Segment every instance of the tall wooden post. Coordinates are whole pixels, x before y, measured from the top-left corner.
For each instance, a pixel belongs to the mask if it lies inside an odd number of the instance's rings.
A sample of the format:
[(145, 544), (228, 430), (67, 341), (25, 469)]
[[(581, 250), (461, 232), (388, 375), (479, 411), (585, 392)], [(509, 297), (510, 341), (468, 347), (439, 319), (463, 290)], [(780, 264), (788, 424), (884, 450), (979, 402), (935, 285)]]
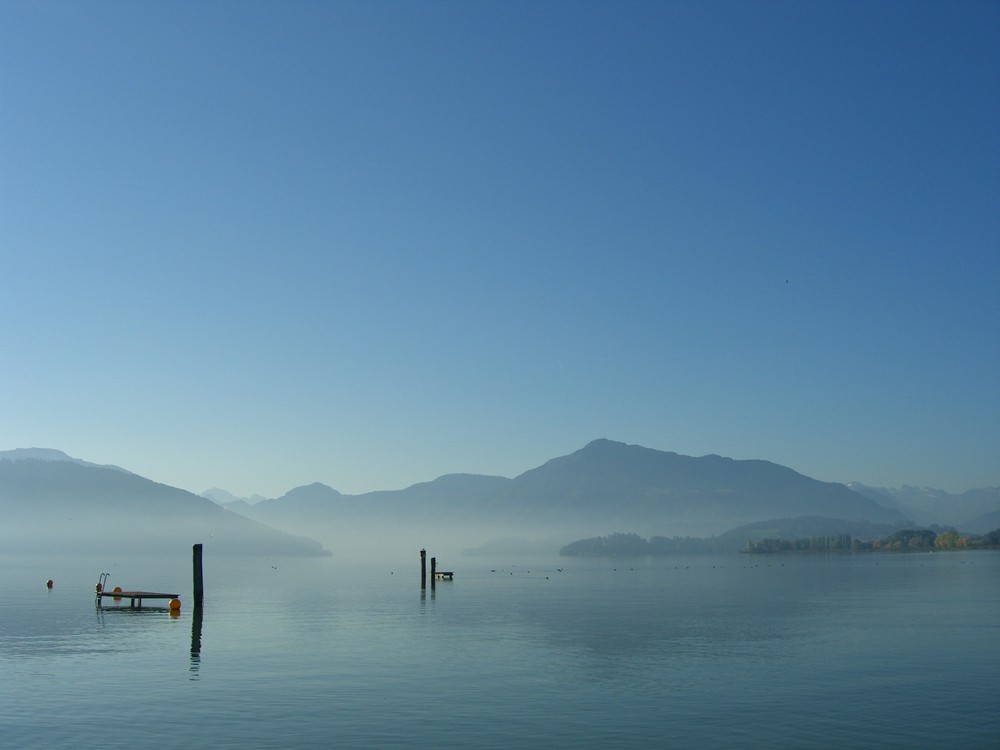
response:
[(436, 587), (436, 557), (431, 557), (431, 583), (432, 589)]
[(426, 588), (426, 550), (421, 548), (420, 552), (421, 568), (421, 589)]
[(199, 543), (193, 545), (193, 594), (195, 607), (200, 607), (203, 603), (204, 593), (202, 563), (202, 551), (203, 545)]

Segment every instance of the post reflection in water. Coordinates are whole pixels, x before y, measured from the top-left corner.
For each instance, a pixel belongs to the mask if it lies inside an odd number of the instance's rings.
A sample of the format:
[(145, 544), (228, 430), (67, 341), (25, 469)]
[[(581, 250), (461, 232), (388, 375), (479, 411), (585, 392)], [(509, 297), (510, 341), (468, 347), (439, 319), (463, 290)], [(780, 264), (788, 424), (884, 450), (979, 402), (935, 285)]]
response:
[(190, 670), (191, 674), (190, 679), (195, 680), (199, 679), (199, 674), (201, 658), (201, 644), (203, 620), (203, 612), (202, 607), (195, 605), (192, 619), (190, 661)]
[[(427, 607), (428, 597), (426, 588), (421, 588), (419, 601), (420, 605), (420, 610), (422, 613), (427, 611)], [(429, 599), (432, 604), (436, 601), (436, 590), (432, 584), (430, 591), (430, 595)]]

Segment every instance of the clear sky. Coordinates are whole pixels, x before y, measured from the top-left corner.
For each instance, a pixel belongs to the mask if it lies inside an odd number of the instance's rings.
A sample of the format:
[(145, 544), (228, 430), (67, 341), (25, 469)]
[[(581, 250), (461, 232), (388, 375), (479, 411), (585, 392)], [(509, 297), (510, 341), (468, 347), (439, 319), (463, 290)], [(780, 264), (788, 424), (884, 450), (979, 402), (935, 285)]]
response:
[(993, 2), (238, 2), (7, 2), (0, 3), (0, 450), (47, 446), (196, 492), (218, 485), (238, 495), (276, 495), (317, 480), (347, 493), (395, 489), (455, 471), (513, 476), (601, 437), (687, 454), (770, 459), (822, 480), (927, 485), (957, 491), (1000, 483), (1000, 4)]

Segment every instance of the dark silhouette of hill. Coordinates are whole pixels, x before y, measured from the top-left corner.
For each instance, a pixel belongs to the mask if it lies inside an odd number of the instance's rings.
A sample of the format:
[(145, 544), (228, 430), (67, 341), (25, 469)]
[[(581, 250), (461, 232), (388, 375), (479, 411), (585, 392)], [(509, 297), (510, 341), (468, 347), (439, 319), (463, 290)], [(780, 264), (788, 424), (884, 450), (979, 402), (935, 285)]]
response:
[(1000, 529), (1000, 511), (994, 511), (969, 520), (963, 523), (961, 527), (962, 531), (974, 534), (985, 534), (995, 530)]
[(720, 535), (703, 538), (693, 537), (667, 537), (653, 536), (648, 540), (634, 533), (614, 533), (610, 535), (577, 540), (563, 546), (558, 550), (561, 556), (600, 556), (619, 557), (652, 556), (679, 554), (731, 554), (746, 551), (750, 540), (772, 539), (793, 541), (801, 539), (848, 536), (852, 538), (867, 541), (892, 534), (900, 529), (897, 525), (851, 521), (810, 516), (762, 521), (738, 527)]
[(451, 520), (468, 517), (480, 506), (483, 499), (488, 499), (511, 481), (507, 478), (464, 474), (444, 475), (433, 481), (415, 484), (403, 490), (370, 492), (359, 495), (345, 495), (321, 482), (295, 488), (279, 498), (258, 503), (253, 506), (253, 517), (276, 523), (289, 520), (308, 522), (326, 520), (336, 522), (344, 520), (382, 522), (389, 516), (405, 520), (415, 520), (425, 515), (446, 510)]
[(289, 555), (325, 555), (320, 543), (279, 531), (225, 509), (204, 498), (116, 468), (104, 467), (49, 454), (46, 458), (0, 458), (0, 507), (4, 520), (0, 535), (5, 549), (88, 551), (99, 549), (144, 552), (175, 552), (199, 541), (217, 553)]
[(601, 439), (569, 455), (556, 458), (513, 479), (465, 474), (448, 475), (403, 489), (348, 496), (320, 483), (298, 488), (280, 498), (255, 504), (249, 515), (276, 526), (304, 533), (306, 528), (353, 534), (419, 527), (462, 530), (492, 536), (502, 533), (549, 535), (569, 533), (607, 533), (609, 529), (633, 529), (649, 535), (712, 535), (746, 524), (769, 519), (810, 516), (894, 524), (904, 523), (906, 517), (836, 483), (819, 482), (778, 464), (758, 460), (742, 461), (713, 455), (697, 458)]
[(776, 519), (748, 524), (731, 530), (721, 535), (704, 538), (690, 537), (677, 537), (669, 538), (654, 536), (647, 540), (634, 533), (614, 533), (610, 535), (577, 540), (559, 548), (560, 556), (596, 556), (619, 557), (656, 556), (679, 554), (731, 554), (748, 551), (748, 541), (771, 540), (795, 541), (806, 539), (828, 540), (835, 537), (868, 541), (897, 533), (900, 527), (890, 524), (883, 524), (816, 517), (801, 517), (785, 519)]
[(555, 517), (587, 517), (598, 510), (614, 519), (639, 521), (644, 526), (705, 526), (721, 531), (746, 523), (770, 518), (812, 515), (844, 519), (901, 522), (903, 516), (849, 490), (844, 485), (817, 481), (780, 465), (760, 460), (738, 460), (711, 455), (698, 458), (605, 440), (596, 440), (573, 454), (553, 460), (514, 479), (508, 495), (509, 504)]
[(719, 537), (727, 542), (727, 546), (735, 550), (746, 550), (748, 540), (773, 539), (792, 541), (812, 537), (848, 535), (856, 540), (869, 541), (887, 536), (899, 530), (899, 526), (895, 524), (807, 516), (805, 517), (766, 520), (738, 527), (727, 532)]
[(324, 484), (316, 482), (309, 485), (294, 488), (280, 498), (268, 502), (268, 510), (272, 512), (284, 508), (295, 508), (299, 510), (318, 509), (324, 509), (343, 500), (346, 496)]

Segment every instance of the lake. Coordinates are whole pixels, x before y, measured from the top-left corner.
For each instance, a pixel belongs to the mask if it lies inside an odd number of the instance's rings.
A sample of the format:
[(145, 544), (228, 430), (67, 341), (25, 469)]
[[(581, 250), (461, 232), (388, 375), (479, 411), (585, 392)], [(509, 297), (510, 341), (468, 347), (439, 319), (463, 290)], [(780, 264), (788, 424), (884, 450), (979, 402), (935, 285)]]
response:
[[(290, 748), (333, 747), (512, 748), (996, 747), (1000, 733), (1000, 553), (991, 551), (920, 554), (692, 557), (628, 559), (448, 559), (439, 567), (455, 571), (455, 580), (420, 589), (418, 551), (366, 565), (331, 559), (216, 558), (207, 544), (204, 557), (205, 604), (198, 618), (191, 600), (191, 551), (168, 558), (0, 557), (0, 736), (9, 748), (137, 747)], [(100, 572), (111, 572), (109, 586), (181, 592), (181, 613), (97, 611), (93, 589)]]

